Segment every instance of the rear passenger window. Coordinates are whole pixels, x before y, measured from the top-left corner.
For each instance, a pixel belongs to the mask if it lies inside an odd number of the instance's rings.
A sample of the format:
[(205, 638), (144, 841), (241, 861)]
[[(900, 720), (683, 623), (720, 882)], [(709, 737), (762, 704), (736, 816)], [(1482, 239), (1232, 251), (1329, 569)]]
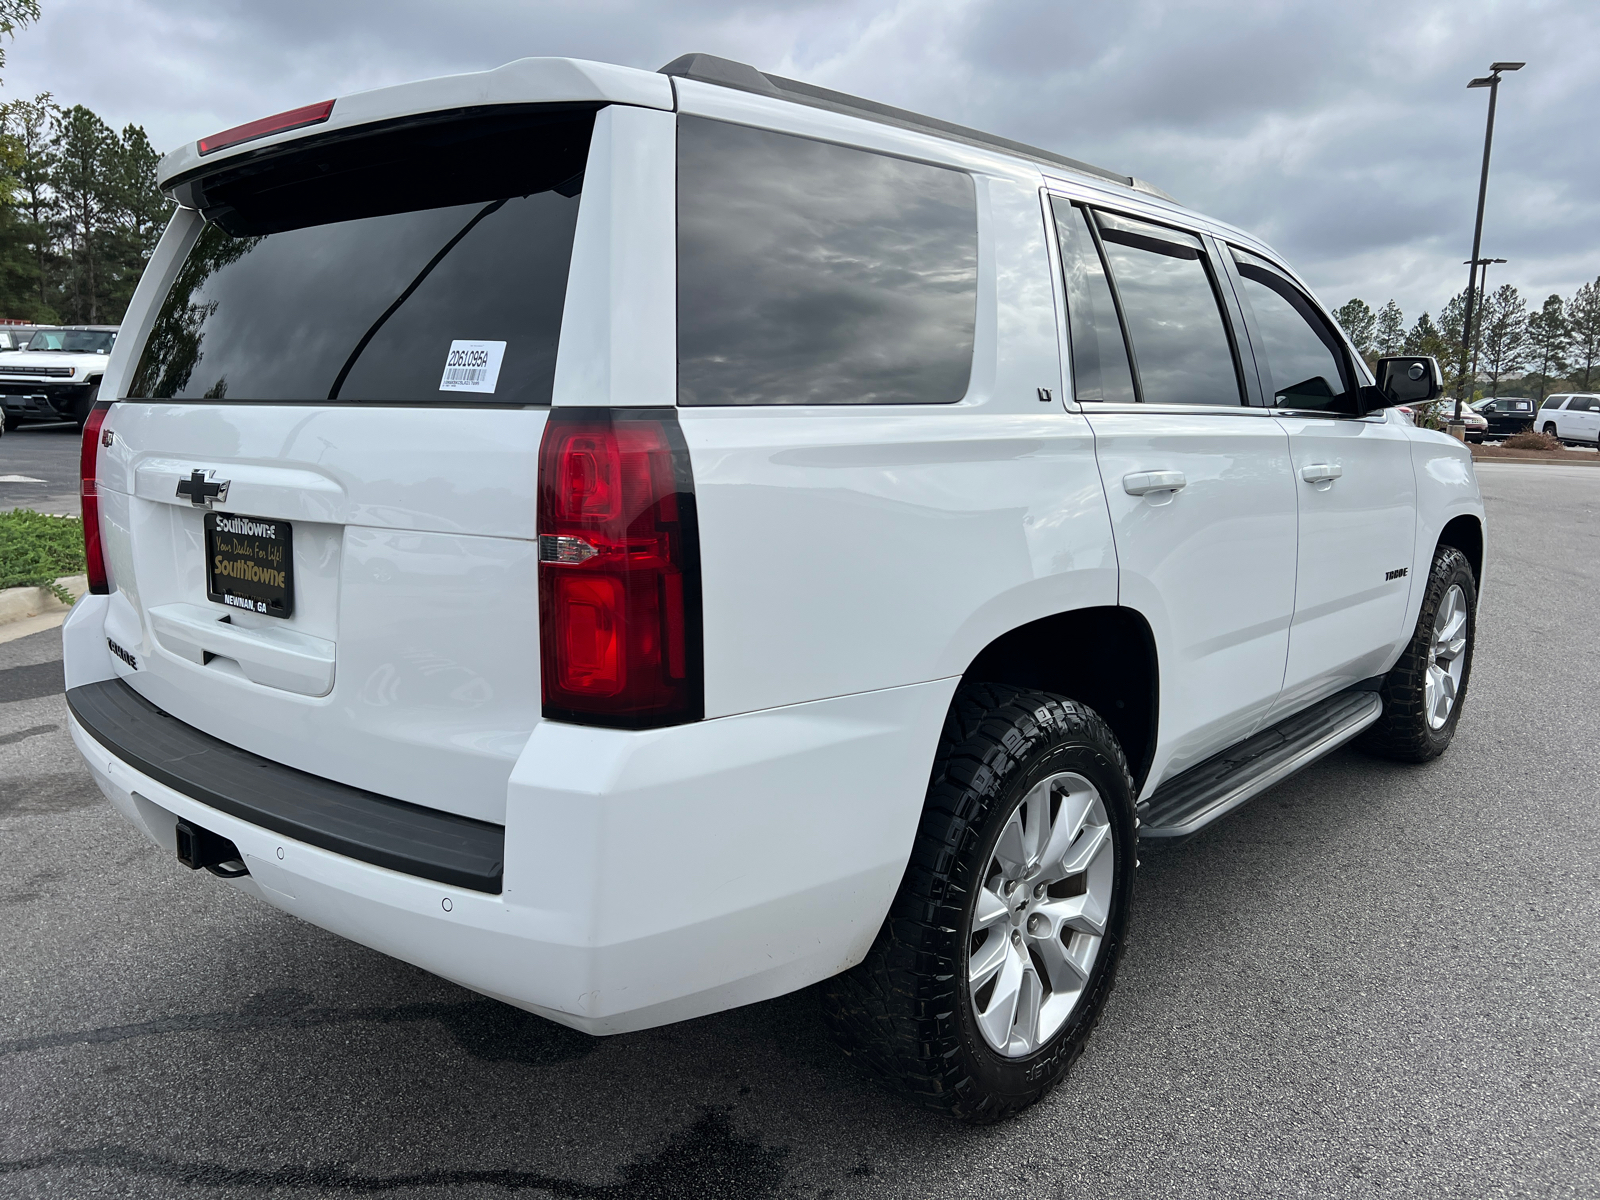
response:
[(1080, 402), (1133, 403), (1136, 399), (1125, 342), (1104, 267), (1083, 210), (1059, 198), (1051, 199), (1059, 236), (1067, 298), (1074, 396)]
[(1218, 297), (1199, 239), (1172, 229), (1103, 212), (1096, 214), (1101, 240), (1131, 346), (1143, 402), (1161, 404), (1240, 405), (1244, 395)]
[(965, 396), (971, 372), (976, 312), (977, 226), (974, 184), (963, 172), (799, 137), (683, 115), (678, 126), (678, 327), (679, 403), (687, 405), (951, 403)]
[(1353, 414), (1359, 413), (1339, 339), (1303, 293), (1268, 262), (1238, 248), (1231, 249), (1243, 283), (1243, 300), (1253, 314), (1252, 345), (1274, 407)]

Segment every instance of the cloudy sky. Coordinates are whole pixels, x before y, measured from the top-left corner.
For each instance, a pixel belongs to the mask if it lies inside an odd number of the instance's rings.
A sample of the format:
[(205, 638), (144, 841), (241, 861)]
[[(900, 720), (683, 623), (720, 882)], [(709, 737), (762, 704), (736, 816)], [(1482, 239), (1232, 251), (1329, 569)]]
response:
[(270, 112), (387, 83), (485, 68), (532, 54), (587, 57), (653, 69), (686, 51), (702, 51), (999, 133), (1148, 179), (1190, 205), (1262, 235), (1306, 274), (1326, 301), (1398, 299), (1410, 321), (1465, 285), (1487, 92), (1463, 86), (1493, 60), (1527, 60), (1502, 86), (1483, 252), (1510, 260), (1490, 283), (1513, 282), (1535, 301), (1600, 276), (1600, 4), (1592, 0), (1418, 2), (1390, 0), (1087, 3), (1082, 0), (785, 0), (764, 4), (729, 1), (511, 0), (41, 0), (45, 16), (9, 46), (3, 94), (17, 98), (48, 89), (62, 103), (85, 103), (114, 125), (142, 123), (159, 150)]

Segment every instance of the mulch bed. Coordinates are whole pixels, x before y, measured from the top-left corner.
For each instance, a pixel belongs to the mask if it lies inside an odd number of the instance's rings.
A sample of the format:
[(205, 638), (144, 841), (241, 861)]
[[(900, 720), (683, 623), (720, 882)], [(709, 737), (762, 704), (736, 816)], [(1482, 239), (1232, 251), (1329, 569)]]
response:
[(1471, 445), (1471, 452), (1475, 462), (1527, 462), (1573, 464), (1593, 466), (1600, 466), (1600, 454), (1593, 450), (1566, 448), (1554, 451), (1514, 450), (1498, 446)]

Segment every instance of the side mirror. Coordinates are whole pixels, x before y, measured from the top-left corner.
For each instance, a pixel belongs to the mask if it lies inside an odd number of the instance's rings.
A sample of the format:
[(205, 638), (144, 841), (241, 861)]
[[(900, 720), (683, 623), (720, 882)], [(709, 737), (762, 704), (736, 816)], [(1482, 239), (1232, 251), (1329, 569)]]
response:
[(1431, 355), (1379, 358), (1375, 371), (1377, 382), (1376, 388), (1367, 390), (1369, 394), (1366, 407), (1369, 411), (1379, 408), (1425, 403), (1438, 399), (1443, 393), (1442, 375), (1436, 360)]

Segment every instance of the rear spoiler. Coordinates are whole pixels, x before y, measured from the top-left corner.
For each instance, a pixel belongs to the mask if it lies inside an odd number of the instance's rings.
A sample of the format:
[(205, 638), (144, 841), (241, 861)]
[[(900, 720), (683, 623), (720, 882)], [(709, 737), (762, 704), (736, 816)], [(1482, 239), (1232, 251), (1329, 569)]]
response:
[(615, 103), (670, 111), (675, 107), (671, 81), (658, 73), (585, 60), (561, 58), (525, 58), (489, 71), (436, 78), (358, 93), (334, 100), (326, 119), (298, 124), (212, 150), (201, 157), (200, 142), (189, 142), (163, 157), (157, 168), (158, 186), (170, 195), (175, 184), (225, 163), (235, 163), (295, 139), (442, 110), (542, 103)]

